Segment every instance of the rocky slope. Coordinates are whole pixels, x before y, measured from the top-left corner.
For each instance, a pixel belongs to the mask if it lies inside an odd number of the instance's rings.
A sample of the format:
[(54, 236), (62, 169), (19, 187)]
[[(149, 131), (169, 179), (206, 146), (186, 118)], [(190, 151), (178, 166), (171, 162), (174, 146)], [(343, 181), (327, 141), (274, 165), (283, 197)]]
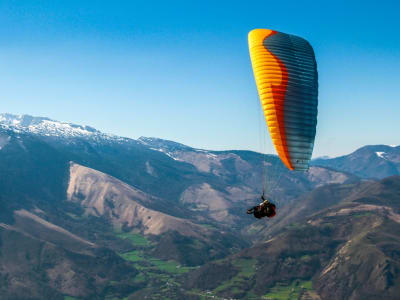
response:
[[(232, 231), (226, 230), (222, 232), (216, 228), (208, 227), (194, 223), (187, 219), (178, 218), (146, 207), (148, 203), (156, 203), (160, 200), (108, 175), (92, 169), (71, 162), (69, 181), (67, 192), (67, 200), (79, 205), (83, 210), (82, 216), (93, 216), (104, 220), (111, 225), (112, 230), (126, 234), (139, 234), (152, 240), (155, 246), (152, 251), (155, 256), (165, 259), (174, 259), (181, 263), (192, 265), (202, 264), (206, 261), (225, 256), (231, 253), (231, 248), (239, 249), (248, 244), (244, 240), (236, 238)], [(183, 252), (190, 251), (190, 255)]]
[(114, 227), (121, 229), (123, 226), (125, 231), (133, 230), (138, 231), (145, 235), (160, 235), (170, 230), (175, 231), (183, 235), (199, 238), (206, 232), (205, 228), (194, 224), (189, 221), (175, 217), (156, 211), (147, 208), (140, 203), (156, 202), (157, 199), (110, 176), (95, 170), (72, 163), (71, 163), (68, 188), (67, 189), (67, 200), (77, 203), (83, 207), (86, 215), (93, 215), (97, 217), (105, 217), (112, 223)]

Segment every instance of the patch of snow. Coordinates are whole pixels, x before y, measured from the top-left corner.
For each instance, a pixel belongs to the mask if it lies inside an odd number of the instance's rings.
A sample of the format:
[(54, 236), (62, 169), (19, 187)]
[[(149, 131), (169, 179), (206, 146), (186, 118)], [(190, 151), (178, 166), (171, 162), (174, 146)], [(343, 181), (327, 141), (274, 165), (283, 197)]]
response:
[(4, 147), (6, 145), (10, 142), (11, 138), (10, 136), (5, 136), (7, 137), (1, 136), (0, 137), (0, 149), (1, 151)]
[(149, 148), (152, 150), (158, 151), (163, 153), (173, 159), (177, 161), (182, 161), (182, 160), (175, 157), (174, 157), (172, 153), (168, 152), (161, 148)]
[(216, 159), (218, 156), (215, 154), (211, 153), (207, 150), (201, 149), (192, 149), (197, 152), (203, 153), (205, 154), (207, 158), (214, 159)]
[(194, 149), (194, 151), (199, 152), (208, 153), (208, 151), (203, 149)]
[(386, 159), (384, 156), (384, 154), (387, 154), (384, 152), (375, 152), (377, 156), (381, 158)]
[(146, 161), (145, 165), (146, 167), (146, 172), (151, 175), (154, 176), (155, 174), (154, 168), (150, 165), (149, 161)]
[(148, 143), (143, 140), (144, 139), (139, 138), (138, 141), (141, 143), (145, 145), (150, 145)]

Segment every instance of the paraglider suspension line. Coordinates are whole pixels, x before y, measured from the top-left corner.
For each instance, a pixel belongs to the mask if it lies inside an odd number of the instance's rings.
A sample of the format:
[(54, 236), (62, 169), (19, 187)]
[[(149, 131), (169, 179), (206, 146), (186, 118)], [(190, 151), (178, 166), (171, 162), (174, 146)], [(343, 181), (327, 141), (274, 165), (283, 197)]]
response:
[(261, 165), (262, 187), (263, 195), (266, 189), (266, 153), (265, 155), (266, 149), (266, 128), (264, 124), (265, 124), (263, 118), (263, 113), (261, 109), (260, 101), (257, 99), (256, 101), (258, 113), (259, 133), (259, 145), (261, 158), (260, 156)]

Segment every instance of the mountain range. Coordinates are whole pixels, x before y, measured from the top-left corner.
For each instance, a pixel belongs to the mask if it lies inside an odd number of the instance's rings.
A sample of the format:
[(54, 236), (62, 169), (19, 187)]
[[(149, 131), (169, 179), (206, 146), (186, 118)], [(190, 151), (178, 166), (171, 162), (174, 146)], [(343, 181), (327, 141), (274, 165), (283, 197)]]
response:
[(362, 178), (369, 178), (382, 179), (389, 176), (400, 175), (400, 146), (390, 145), (372, 145), (368, 146), (365, 146), (348, 155), (342, 156), (336, 158), (320, 159), (316, 159), (312, 161), (312, 165), (317, 165), (331, 168), (345, 172), (351, 173)]
[[(6, 299), (141, 299), (195, 299), (207, 297), (225, 297), (273, 299), (288, 292), (292, 298), (353, 299), (373, 299), (380, 293), (389, 299), (398, 293), (398, 257), (399, 188), (400, 147), (386, 146), (366, 146), (346, 156), (315, 159), (308, 173), (289, 172), (276, 156), (247, 151), (214, 151), (194, 148), (171, 141), (142, 137), (136, 140), (103, 133), (91, 127), (55, 121), (48, 118), (0, 114), (0, 297)], [(259, 221), (245, 214), (246, 208), (258, 203), (262, 187), (263, 168), (266, 174), (267, 193), (278, 205), (278, 216), (270, 221)], [(366, 276), (354, 276), (356, 267)], [(379, 266), (370, 270), (370, 265)]]

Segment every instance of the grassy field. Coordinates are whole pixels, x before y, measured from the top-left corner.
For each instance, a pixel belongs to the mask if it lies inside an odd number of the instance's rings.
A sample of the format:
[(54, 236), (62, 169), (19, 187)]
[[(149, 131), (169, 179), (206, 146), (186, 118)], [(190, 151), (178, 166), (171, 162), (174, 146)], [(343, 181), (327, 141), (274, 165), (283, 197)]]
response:
[(198, 224), (206, 228), (211, 229), (217, 229), (217, 227), (210, 224)]
[(251, 279), (255, 272), (256, 260), (254, 259), (241, 259), (233, 261), (233, 264), (239, 271), (236, 276), (225, 282), (221, 285), (216, 288), (213, 292), (216, 293), (229, 289), (234, 293), (240, 293), (241, 289), (237, 288), (239, 287), (244, 283)]
[(249, 277), (253, 276), (255, 272), (256, 260), (254, 259), (237, 259), (239, 260), (235, 260), (233, 264), (234, 266), (240, 269), (238, 276), (245, 277), (249, 278)]
[(309, 263), (312, 259), (310, 255), (305, 255), (301, 256), (300, 260), (307, 263), (308, 261)]
[(262, 299), (269, 300), (297, 300), (299, 297), (301, 291), (304, 290), (312, 290), (312, 282), (310, 281), (305, 281), (295, 280), (289, 285), (282, 284), (278, 284), (271, 288), (270, 292), (262, 297)]
[(150, 246), (150, 242), (143, 236), (139, 234), (129, 233), (120, 233), (116, 236), (122, 239), (126, 239), (130, 241), (132, 244), (132, 245), (140, 247), (146, 247)]
[(360, 212), (362, 213), (358, 213), (351, 215), (357, 218), (365, 217), (369, 216), (368, 217), (373, 215), (373, 213), (371, 212)]
[(139, 250), (136, 250), (132, 251), (120, 254), (120, 256), (126, 260), (130, 261), (131, 262), (136, 262), (144, 260), (143, 253), (143, 251)]
[(191, 267), (185, 267), (174, 261), (165, 261), (158, 259), (154, 258), (150, 258), (149, 262), (154, 265), (155, 268), (161, 271), (167, 272), (171, 274), (182, 274), (187, 272), (195, 268)]
[(180, 288), (179, 277), (183, 274), (195, 268), (191, 267), (181, 266), (178, 262), (171, 260), (166, 261), (153, 257), (151, 254), (153, 247), (152, 243), (143, 236), (139, 234), (129, 233), (116, 233), (116, 237), (130, 241), (135, 248), (136, 249), (128, 252), (120, 253), (119, 254), (123, 259), (131, 263), (140, 273), (131, 280), (136, 283), (144, 283), (144, 289), (153, 289), (157, 292), (152, 296), (172, 295), (173, 300), (174, 291)]

